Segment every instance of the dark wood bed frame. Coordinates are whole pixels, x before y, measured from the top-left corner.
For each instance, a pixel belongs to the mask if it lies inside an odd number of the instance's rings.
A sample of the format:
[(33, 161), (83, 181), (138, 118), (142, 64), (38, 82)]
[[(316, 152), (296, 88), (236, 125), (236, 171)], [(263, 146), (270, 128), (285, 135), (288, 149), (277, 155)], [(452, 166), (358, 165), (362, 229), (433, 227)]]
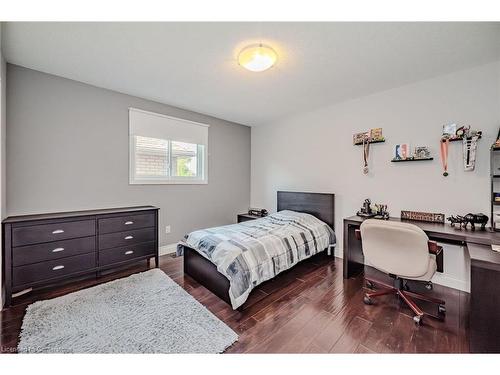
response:
[[(281, 191), (277, 191), (277, 211), (290, 210), (311, 214), (326, 223), (334, 230), (334, 224), (335, 200), (334, 194), (326, 193), (292, 192)], [(184, 272), (229, 304), (231, 304), (229, 296), (229, 280), (217, 270), (215, 265), (190, 247), (182, 245), (184, 257)]]

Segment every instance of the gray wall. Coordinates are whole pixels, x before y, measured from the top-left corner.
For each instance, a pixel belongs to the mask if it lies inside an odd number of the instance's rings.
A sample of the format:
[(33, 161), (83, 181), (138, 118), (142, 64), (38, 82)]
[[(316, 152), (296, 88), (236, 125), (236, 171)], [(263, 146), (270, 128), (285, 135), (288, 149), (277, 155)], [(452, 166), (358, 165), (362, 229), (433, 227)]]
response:
[[(7, 64), (7, 215), (152, 204), (160, 207), (160, 240), (162, 245), (174, 243), (182, 238), (184, 234), (198, 228), (234, 223), (237, 212), (245, 211), (248, 207), (250, 196), (250, 128), (245, 126), (127, 95), (103, 89), (17, 66)], [(205, 185), (128, 185), (128, 108), (132, 106), (138, 108), (209, 124), (209, 183)], [(171, 234), (165, 234), (165, 225), (171, 225)]]
[[(392, 216), (399, 216), (402, 209), (420, 211), (440, 212), (450, 215), (483, 212), (490, 216), (489, 148), (496, 138), (500, 122), (499, 110), (500, 96), (500, 63), (493, 63), (423, 81), (298, 115), (270, 124), (252, 128), (252, 175), (251, 204), (272, 209), (276, 207), (276, 189), (326, 192), (336, 193), (336, 211), (337, 255), (342, 256), (342, 218), (355, 214), (365, 198), (371, 198), (374, 203), (386, 203)], [(449, 145), (449, 177), (443, 177), (439, 153), (439, 142), (443, 125), (453, 122), (483, 130), (484, 137), (478, 142), (476, 170), (471, 172), (463, 171), (462, 146), (459, 141)], [(437, 275), (435, 281), (465, 290), (469, 289), (468, 261), (462, 249), (447, 247), (445, 253), (445, 273)], [(362, 173), (362, 147), (352, 145), (352, 134), (381, 126), (387, 142), (371, 145), (368, 176)], [(412, 163), (390, 163), (394, 153), (394, 144), (409, 143), (413, 146), (429, 146), (434, 156), (434, 161)]]

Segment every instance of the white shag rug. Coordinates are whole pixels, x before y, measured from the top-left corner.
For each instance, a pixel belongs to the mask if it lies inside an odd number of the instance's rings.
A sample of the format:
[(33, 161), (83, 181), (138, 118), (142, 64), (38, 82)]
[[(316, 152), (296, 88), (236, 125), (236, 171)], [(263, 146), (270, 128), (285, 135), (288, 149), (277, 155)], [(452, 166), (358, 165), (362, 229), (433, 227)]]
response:
[(39, 301), (28, 306), (23, 322), (18, 349), (19, 353), (221, 353), (238, 339), (237, 334), (209, 311), (159, 269), (154, 269), (49, 300)]

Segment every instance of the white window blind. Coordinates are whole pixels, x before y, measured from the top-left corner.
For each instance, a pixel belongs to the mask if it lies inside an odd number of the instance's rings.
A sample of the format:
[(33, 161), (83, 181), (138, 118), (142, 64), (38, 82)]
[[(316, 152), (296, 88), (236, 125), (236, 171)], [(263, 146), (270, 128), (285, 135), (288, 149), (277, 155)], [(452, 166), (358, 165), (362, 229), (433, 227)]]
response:
[(208, 127), (207, 125), (137, 109), (129, 108), (129, 117), (130, 159), (130, 184), (166, 184), (170, 183), (181, 184), (194, 184), (207, 183)]

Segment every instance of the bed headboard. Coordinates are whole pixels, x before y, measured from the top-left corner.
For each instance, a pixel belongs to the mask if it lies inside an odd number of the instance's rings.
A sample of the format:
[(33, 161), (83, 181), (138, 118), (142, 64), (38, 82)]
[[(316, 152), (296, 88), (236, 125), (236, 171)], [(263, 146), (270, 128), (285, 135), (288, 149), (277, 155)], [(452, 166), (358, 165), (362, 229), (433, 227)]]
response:
[(277, 211), (286, 210), (291, 210), (310, 214), (325, 222), (334, 230), (335, 194), (325, 193), (295, 192), (281, 191), (277, 191)]

